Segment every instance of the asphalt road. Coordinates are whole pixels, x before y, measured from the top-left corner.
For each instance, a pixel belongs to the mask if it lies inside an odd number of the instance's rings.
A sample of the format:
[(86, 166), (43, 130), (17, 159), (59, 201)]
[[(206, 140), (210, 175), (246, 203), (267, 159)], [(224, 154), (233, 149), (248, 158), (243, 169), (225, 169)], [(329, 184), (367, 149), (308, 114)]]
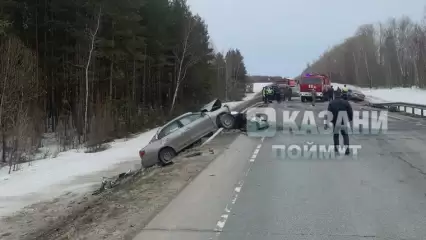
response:
[[(362, 146), (357, 156), (348, 156), (324, 159), (317, 156), (294, 158), (279, 156), (273, 145), (297, 145), (302, 146), (307, 144), (328, 145), (332, 144), (332, 136), (326, 133), (297, 135), (281, 129), (273, 137), (261, 138), (241, 136), (230, 146), (227, 152), (216, 160), (140, 233), (135, 239), (181, 239), (260, 240), (287, 239), (294, 240), (311, 239), (338, 240), (373, 239), (399, 240), (426, 239), (426, 120), (394, 114), (388, 117), (388, 131), (383, 133), (370, 135), (355, 134), (350, 136), (351, 144)], [(319, 112), (326, 109), (326, 103), (319, 103), (314, 107), (308, 104), (296, 101), (291, 103), (271, 104), (278, 112), (283, 109), (300, 111), (297, 121), (300, 126), (305, 111)], [(368, 110), (368, 108), (353, 104), (354, 110)]]

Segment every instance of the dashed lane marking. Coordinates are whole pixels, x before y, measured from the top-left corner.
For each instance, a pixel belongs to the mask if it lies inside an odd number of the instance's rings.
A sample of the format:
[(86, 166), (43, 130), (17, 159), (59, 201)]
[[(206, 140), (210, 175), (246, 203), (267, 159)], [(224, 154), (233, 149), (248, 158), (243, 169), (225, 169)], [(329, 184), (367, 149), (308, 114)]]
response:
[[(221, 216), (220, 220), (218, 221), (214, 230), (216, 233), (217, 231), (217, 236), (219, 236), (221, 232), (222, 232), (230, 213), (232, 209), (232, 207), (236, 202), (238, 198), (238, 196), (244, 184), (244, 180), (240, 180), (237, 185), (234, 189), (234, 193), (232, 198), (231, 203), (226, 205), (224, 212)], [(259, 144), (255, 149), (251, 158), (250, 159), (250, 163), (254, 162), (263, 144)], [(251, 164), (248, 169), (245, 173), (245, 177), (247, 177), (249, 172), (250, 172), (251, 166)], [(262, 138), (262, 143), (264, 139), (265, 138)]]
[(262, 145), (260, 144), (259, 144), (254, 151), (254, 152), (251, 158), (250, 157), (250, 162), (254, 162), (259, 152)]

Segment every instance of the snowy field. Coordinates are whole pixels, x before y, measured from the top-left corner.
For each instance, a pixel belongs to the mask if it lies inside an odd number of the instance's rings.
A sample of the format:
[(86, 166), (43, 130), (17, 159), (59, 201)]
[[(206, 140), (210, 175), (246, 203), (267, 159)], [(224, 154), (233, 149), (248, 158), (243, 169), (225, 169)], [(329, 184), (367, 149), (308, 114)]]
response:
[(8, 167), (0, 168), (0, 217), (14, 212), (25, 206), (41, 201), (49, 200), (68, 192), (75, 192), (86, 191), (91, 188), (95, 184), (99, 184), (103, 176), (114, 175), (121, 172), (125, 172), (131, 169), (140, 168), (140, 162), (138, 154), (139, 149), (147, 144), (155, 134), (158, 129), (153, 129), (128, 140), (120, 139), (115, 141), (110, 144), (111, 148), (101, 152), (95, 153), (86, 153), (82, 150), (72, 150), (60, 153), (56, 158), (50, 158), (31, 162), (30, 165), (26, 164), (22, 164), (21, 169), (8, 175)]
[[(417, 88), (418, 87), (407, 88), (377, 89), (362, 88), (355, 86), (351, 85), (347, 85), (347, 87), (357, 90), (363, 93), (366, 97), (366, 101), (373, 103), (399, 102), (426, 105), (426, 90)], [(344, 84), (333, 83), (334, 88), (338, 87), (342, 88)], [(421, 109), (415, 109), (415, 114), (421, 115)], [(407, 106), (406, 112), (412, 113), (412, 109)], [(403, 111), (402, 107), (400, 110)]]
[[(120, 139), (110, 143), (110, 148), (104, 151), (96, 153), (86, 153), (81, 149), (77, 149), (59, 153), (49, 154), (45, 154), (45, 158), (21, 165), (19, 170), (8, 174), (9, 167), (0, 168), (0, 218), (11, 214), (27, 206), (40, 202), (47, 201), (65, 194), (72, 193), (84, 193), (99, 185), (103, 177), (113, 177), (120, 173), (141, 168), (138, 151), (149, 143), (158, 129), (157, 128), (128, 139)], [(48, 151), (58, 151), (56, 144), (51, 142), (41, 150)], [(243, 101), (223, 103), (232, 108)], [(255, 84), (255, 89), (263, 89)], [(55, 157), (46, 157), (51, 155)]]

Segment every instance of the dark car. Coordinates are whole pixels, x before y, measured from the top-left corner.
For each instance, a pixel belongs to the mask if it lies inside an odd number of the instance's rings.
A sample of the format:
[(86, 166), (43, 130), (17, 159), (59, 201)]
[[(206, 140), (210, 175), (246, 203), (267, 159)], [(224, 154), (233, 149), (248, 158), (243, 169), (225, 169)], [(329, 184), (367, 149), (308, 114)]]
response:
[(281, 102), (281, 96), (282, 92), (281, 88), (277, 85), (273, 85), (271, 86), (272, 88), (274, 93), (273, 100), (278, 101), (276, 102)]
[(359, 91), (351, 89), (348, 89), (348, 99), (355, 102), (360, 102), (365, 100), (365, 95)]

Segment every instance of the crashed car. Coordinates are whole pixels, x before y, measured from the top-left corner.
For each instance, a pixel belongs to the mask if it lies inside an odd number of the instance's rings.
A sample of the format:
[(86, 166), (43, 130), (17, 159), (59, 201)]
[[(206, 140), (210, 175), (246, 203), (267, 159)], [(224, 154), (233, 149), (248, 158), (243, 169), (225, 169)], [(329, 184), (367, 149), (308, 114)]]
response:
[(348, 99), (355, 102), (359, 102), (364, 101), (365, 97), (366, 96), (362, 93), (356, 90), (348, 89)]
[(164, 165), (171, 163), (173, 158), (181, 151), (200, 141), (204, 137), (216, 131), (220, 128), (231, 129), (235, 126), (235, 118), (227, 105), (223, 105), (219, 99), (215, 99), (215, 100), (206, 105), (197, 112), (189, 112), (179, 116), (170, 121), (160, 128), (148, 145), (139, 151), (142, 167), (147, 168), (157, 164)]

